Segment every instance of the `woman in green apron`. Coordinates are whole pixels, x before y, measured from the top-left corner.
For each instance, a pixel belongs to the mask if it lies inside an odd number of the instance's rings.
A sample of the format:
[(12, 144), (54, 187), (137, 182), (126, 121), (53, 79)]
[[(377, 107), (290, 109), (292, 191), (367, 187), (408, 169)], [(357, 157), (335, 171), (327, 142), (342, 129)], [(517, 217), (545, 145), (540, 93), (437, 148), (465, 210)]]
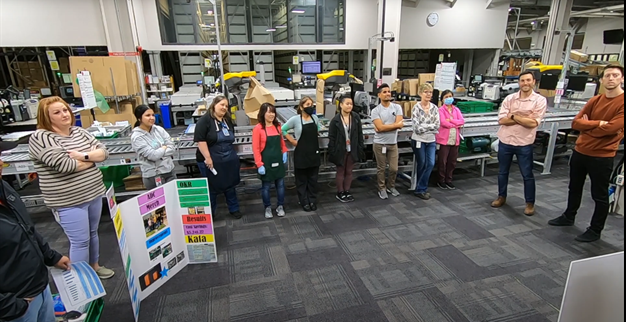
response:
[(270, 197), (270, 190), (273, 182), (276, 188), (278, 201), (276, 211), (277, 217), (285, 217), (284, 205), (285, 197), (285, 189), (284, 178), (286, 174), (285, 165), (287, 161), (287, 148), (280, 128), (280, 124), (276, 118), (276, 108), (272, 104), (264, 103), (260, 108), (257, 119), (259, 123), (253, 130), (253, 140), (252, 144), (253, 148), (255, 163), (258, 169), (259, 176), (262, 183), (262, 197), (265, 209), (265, 218), (269, 219), (273, 218), (273, 212)]
[[(321, 124), (318, 118), (315, 114), (315, 109), (313, 101), (310, 97), (304, 97), (298, 106), (298, 115), (294, 116), (282, 127), (283, 133), (285, 136), (295, 148), (294, 153), (295, 181), (300, 204), (305, 212), (317, 211), (317, 197), (320, 160), (319, 137), (318, 132), (321, 128)], [(293, 136), (287, 133), (293, 129), (294, 131)]]

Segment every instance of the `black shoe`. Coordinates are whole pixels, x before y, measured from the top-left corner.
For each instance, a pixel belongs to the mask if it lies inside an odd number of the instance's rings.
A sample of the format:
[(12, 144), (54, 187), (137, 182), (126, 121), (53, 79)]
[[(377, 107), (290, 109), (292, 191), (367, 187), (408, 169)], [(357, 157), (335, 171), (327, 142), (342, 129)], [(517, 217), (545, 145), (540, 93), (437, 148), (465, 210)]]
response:
[(318, 209), (316, 204), (312, 203), (310, 206), (311, 211), (317, 211), (317, 209)]
[(575, 239), (576, 241), (585, 243), (589, 243), (597, 241), (601, 239), (601, 234), (594, 231), (590, 228), (586, 230), (586, 232), (579, 236)]
[(456, 190), (456, 186), (454, 184), (450, 183), (446, 183), (447, 189), (452, 190)]
[(574, 226), (575, 224), (575, 220), (570, 219), (565, 216), (566, 215), (561, 215), (561, 216), (555, 219), (549, 221), (549, 225), (554, 226), (561, 227), (565, 227)]
[(306, 212), (311, 212), (312, 210), (310, 205), (305, 205), (304, 207), (303, 205), (303, 210)]
[(235, 211), (237, 212), (231, 213), (231, 216), (235, 218), (236, 219), (241, 219), (243, 215), (242, 215), (240, 211)]
[(344, 203), (348, 202), (345, 192), (340, 192), (336, 194), (336, 199), (341, 202)]
[(449, 189), (447, 185), (444, 183), (439, 182), (438, 184), (437, 182), (437, 186), (441, 189), (443, 190), (447, 190)]
[(415, 196), (423, 200), (430, 200), (431, 198), (429, 194), (425, 193), (415, 193)]
[(351, 193), (348, 191), (347, 190), (344, 194), (347, 201), (348, 202), (354, 202), (355, 200)]

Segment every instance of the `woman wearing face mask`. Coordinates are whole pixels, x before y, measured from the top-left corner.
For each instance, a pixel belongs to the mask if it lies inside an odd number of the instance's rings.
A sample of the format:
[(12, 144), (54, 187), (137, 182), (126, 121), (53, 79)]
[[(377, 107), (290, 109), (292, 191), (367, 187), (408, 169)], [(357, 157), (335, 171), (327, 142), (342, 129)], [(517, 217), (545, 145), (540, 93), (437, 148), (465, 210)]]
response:
[(466, 123), (461, 112), (454, 104), (454, 96), (451, 90), (447, 90), (442, 93), (441, 99), (444, 104), (439, 110), (441, 125), (437, 138), (437, 142), (440, 146), (438, 154), (438, 166), (439, 178), (438, 185), (440, 189), (449, 190), (453, 190), (457, 188), (452, 184), (453, 179), (453, 173), (456, 167), (459, 151), (459, 147), (461, 140), (461, 128)]
[(134, 113), (137, 120), (131, 136), (131, 142), (133, 150), (137, 153), (142, 173), (144, 185), (146, 189), (150, 190), (171, 181), (176, 180), (176, 175), (172, 172), (175, 167), (172, 157), (175, 150), (175, 146), (169, 134), (161, 127), (155, 124), (155, 115), (153, 110), (149, 107), (145, 105), (140, 105), (135, 108)]
[(94, 164), (108, 159), (108, 152), (105, 146), (97, 140), (87, 131), (75, 125), (75, 117), (69, 105), (59, 97), (43, 98), (39, 103), (37, 118), (37, 131), (29, 138), (29, 154), (34, 163), (39, 179), (40, 188), (47, 207), (51, 208), (55, 216), (70, 241), (70, 258), (73, 263), (83, 261), (89, 263), (101, 279), (107, 279), (115, 276), (113, 271), (99, 265), (99, 240), (98, 231), (102, 210), (102, 199), (105, 193), (105, 188), (101, 171)]
[(439, 111), (437, 105), (431, 103), (434, 90), (431, 84), (425, 84), (420, 86), (419, 94), (422, 100), (413, 107), (412, 116), (413, 128), (412, 145), (416, 158), (417, 163), (416, 167), (417, 183), (417, 187), (415, 191), (415, 196), (424, 200), (429, 200), (431, 197), (428, 191), (428, 185), (430, 177), (435, 164), (436, 150), (436, 138), (440, 125)]
[[(315, 114), (315, 109), (313, 101), (310, 97), (304, 97), (300, 102), (298, 106), (298, 115), (293, 117), (284, 124), (282, 128), (283, 133), (290, 143), (295, 147), (294, 156), (295, 177), (300, 205), (302, 206), (304, 211), (308, 212), (317, 210), (317, 197), (319, 169), (321, 163), (319, 149), (318, 132), (321, 128), (321, 124), (318, 118)], [(295, 131), (293, 136), (287, 133), (292, 129)]]
[(276, 188), (278, 201), (276, 212), (278, 217), (285, 217), (284, 205), (285, 195), (285, 189), (284, 178), (286, 174), (285, 164), (287, 163), (287, 149), (278, 120), (276, 118), (276, 109), (272, 104), (264, 103), (260, 108), (257, 119), (259, 123), (253, 130), (253, 140), (252, 144), (254, 153), (254, 158), (262, 184), (262, 197), (265, 208), (265, 218), (269, 219), (273, 218), (270, 196), (270, 189), (273, 182)]
[(242, 217), (235, 188), (240, 182), (240, 160), (234, 147), (235, 137), (234, 126), (231, 119), (227, 98), (223, 96), (217, 96), (209, 107), (209, 112), (202, 116), (196, 126), (194, 134), (194, 141), (198, 143), (198, 148), (196, 154), (199, 169), (203, 177), (208, 178), (210, 191), (212, 213), (215, 217), (217, 205), (217, 196), (224, 193), (230, 214), (238, 220)]
[(336, 179), (337, 193), (336, 199), (344, 203), (349, 202), (353, 202), (354, 198), (350, 192), (353, 176), (352, 174), (355, 163), (365, 160), (365, 150), (364, 139), (361, 120), (358, 114), (353, 112), (353, 100), (349, 97), (342, 97), (340, 101), (340, 108), (341, 112), (334, 117), (329, 126), (329, 161), (336, 165), (337, 169)]

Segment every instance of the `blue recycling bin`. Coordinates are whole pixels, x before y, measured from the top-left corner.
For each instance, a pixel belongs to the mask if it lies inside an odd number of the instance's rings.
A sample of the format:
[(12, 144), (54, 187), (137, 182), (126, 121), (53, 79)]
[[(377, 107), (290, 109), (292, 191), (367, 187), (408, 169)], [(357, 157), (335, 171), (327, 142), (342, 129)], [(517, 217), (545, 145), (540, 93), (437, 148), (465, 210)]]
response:
[(172, 121), (171, 108), (170, 101), (161, 101), (157, 104), (159, 104), (159, 109), (161, 113), (161, 117), (163, 122), (163, 126), (166, 130), (172, 128)]

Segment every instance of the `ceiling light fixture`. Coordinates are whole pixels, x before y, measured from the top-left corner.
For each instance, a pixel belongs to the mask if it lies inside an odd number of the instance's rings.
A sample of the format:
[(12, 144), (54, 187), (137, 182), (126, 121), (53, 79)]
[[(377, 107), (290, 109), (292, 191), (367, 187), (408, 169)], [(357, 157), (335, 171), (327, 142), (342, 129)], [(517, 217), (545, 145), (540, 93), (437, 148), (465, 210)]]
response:
[(299, 14), (304, 14), (306, 11), (302, 9), (294, 9), (296, 8), (292, 9), (292, 13)]
[(213, 10), (208, 10), (207, 13), (209, 15), (213, 15)]
[(266, 32), (274, 32), (277, 30), (274, 28), (270, 28), (266, 29)]
[(284, 29), (288, 27), (285, 25), (279, 25), (274, 27), (277, 29)]

